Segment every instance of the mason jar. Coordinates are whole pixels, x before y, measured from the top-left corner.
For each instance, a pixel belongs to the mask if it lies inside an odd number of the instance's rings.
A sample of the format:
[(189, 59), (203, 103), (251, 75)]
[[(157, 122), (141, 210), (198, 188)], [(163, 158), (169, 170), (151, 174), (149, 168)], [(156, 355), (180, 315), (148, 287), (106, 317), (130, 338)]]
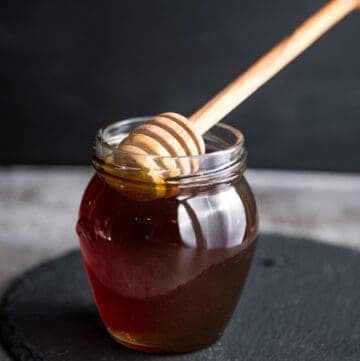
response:
[[(258, 218), (254, 196), (244, 176), (247, 154), (241, 132), (233, 127), (220, 123), (205, 134), (206, 155), (172, 158), (146, 155), (152, 163), (151, 177), (141, 168), (127, 162), (125, 156), (116, 148), (122, 139), (134, 128), (150, 118), (144, 117), (116, 122), (100, 130), (97, 134), (93, 164), (96, 171), (86, 189), (81, 203), (77, 227), (83, 260), (94, 299), (100, 315), (110, 336), (123, 345), (142, 351), (160, 353), (176, 353), (192, 351), (208, 346), (220, 338), (235, 309), (245, 282), (254, 252), (258, 229)], [(192, 164), (192, 173), (180, 174), (170, 177), (161, 165), (166, 161), (180, 161)]]

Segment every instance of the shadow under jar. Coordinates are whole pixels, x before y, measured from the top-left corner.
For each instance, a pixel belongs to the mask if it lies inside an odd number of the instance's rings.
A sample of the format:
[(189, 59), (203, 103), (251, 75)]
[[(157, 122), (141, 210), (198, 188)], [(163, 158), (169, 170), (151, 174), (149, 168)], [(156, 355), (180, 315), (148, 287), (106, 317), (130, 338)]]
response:
[[(152, 170), (153, 178), (149, 179), (144, 170), (129, 165), (124, 154), (117, 154), (116, 146), (130, 131), (148, 118), (135, 118), (112, 124), (98, 132), (93, 163), (96, 171), (86, 190), (81, 203), (77, 227), (83, 259), (97, 308), (110, 335), (123, 345), (142, 351), (160, 353), (178, 353), (198, 350), (211, 344), (221, 336), (234, 311), (246, 279), (254, 251), (258, 228), (256, 205), (252, 192), (243, 174), (246, 167), (246, 156), (241, 133), (234, 128), (220, 123), (205, 135), (207, 154), (177, 159), (152, 156), (155, 164), (159, 164), (163, 161), (188, 162), (194, 170), (191, 174), (169, 178), (163, 181), (164, 169), (160, 166)], [(159, 180), (155, 186), (154, 179)]]

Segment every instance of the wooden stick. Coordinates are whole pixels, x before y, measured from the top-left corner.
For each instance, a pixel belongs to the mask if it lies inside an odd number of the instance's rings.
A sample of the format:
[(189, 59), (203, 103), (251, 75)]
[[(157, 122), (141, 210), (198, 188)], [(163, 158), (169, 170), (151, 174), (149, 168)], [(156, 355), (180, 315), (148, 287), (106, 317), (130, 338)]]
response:
[(242, 74), (211, 99), (191, 116), (190, 120), (198, 134), (203, 134), (259, 88), (299, 55), (332, 27), (353, 11), (360, 8), (360, 0), (332, 0), (309, 18), (297, 28), (293, 32), (264, 55)]

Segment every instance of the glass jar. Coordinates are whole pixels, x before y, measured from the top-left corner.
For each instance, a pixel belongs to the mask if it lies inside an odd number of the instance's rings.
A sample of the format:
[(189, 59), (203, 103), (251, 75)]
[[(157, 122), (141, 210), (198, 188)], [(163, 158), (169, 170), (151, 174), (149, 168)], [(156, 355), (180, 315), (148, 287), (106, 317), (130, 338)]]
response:
[[(246, 167), (246, 151), (244, 147), (242, 134), (235, 128), (219, 123), (204, 136), (207, 151), (205, 155), (179, 158), (148, 156), (154, 165), (151, 181), (144, 170), (126, 162), (116, 146), (130, 131), (149, 118), (134, 118), (109, 125), (98, 132), (93, 163), (96, 171), (86, 190), (81, 203), (77, 227), (84, 264), (99, 313), (110, 335), (121, 344), (141, 351), (161, 353), (176, 353), (192, 351), (208, 346), (221, 336), (236, 306), (249, 270), (258, 230), (258, 221), (255, 200), (243, 173)], [(157, 165), (164, 161), (188, 162), (194, 171), (190, 174), (165, 178), (164, 168)]]

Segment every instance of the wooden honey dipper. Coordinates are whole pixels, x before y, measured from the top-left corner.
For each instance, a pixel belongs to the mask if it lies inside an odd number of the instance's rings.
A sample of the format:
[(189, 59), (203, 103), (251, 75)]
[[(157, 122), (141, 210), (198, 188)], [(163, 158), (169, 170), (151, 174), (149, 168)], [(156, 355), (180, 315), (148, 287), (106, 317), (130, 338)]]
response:
[[(175, 175), (191, 173), (191, 164), (184, 162), (176, 164), (176, 160), (169, 158), (205, 154), (205, 147), (202, 135), (293, 60), (338, 22), (353, 11), (360, 8), (360, 0), (332, 0), (311, 16), (288, 36), (264, 55), (245, 71), (188, 118), (176, 113), (163, 113), (135, 128), (118, 146), (118, 150), (131, 154), (131, 159), (140, 166), (149, 169), (160, 166), (170, 170), (169, 174)], [(144, 155), (157, 155), (166, 158), (163, 160), (155, 161)]]

